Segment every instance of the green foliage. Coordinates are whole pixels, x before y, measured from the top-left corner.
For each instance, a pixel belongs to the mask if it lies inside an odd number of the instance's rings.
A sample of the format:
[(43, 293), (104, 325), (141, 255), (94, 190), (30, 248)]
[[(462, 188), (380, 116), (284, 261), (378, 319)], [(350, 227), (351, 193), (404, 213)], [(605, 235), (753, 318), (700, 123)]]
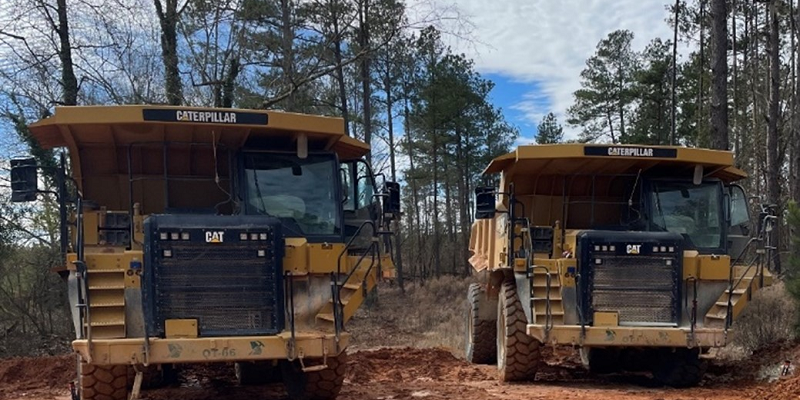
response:
[(561, 143), (564, 141), (563, 128), (558, 122), (556, 116), (550, 111), (542, 120), (538, 126), (536, 137), (536, 143), (541, 144), (548, 144)]
[(583, 128), (582, 137), (583, 141), (594, 141), (606, 136), (614, 143), (627, 141), (626, 126), (635, 96), (634, 78), (639, 67), (639, 56), (630, 48), (634, 36), (632, 32), (625, 30), (619, 30), (610, 33), (606, 39), (601, 40), (597, 47), (595, 54), (586, 61), (586, 67), (581, 73), (581, 82), (582, 88), (574, 93), (575, 104), (568, 109), (569, 123)]

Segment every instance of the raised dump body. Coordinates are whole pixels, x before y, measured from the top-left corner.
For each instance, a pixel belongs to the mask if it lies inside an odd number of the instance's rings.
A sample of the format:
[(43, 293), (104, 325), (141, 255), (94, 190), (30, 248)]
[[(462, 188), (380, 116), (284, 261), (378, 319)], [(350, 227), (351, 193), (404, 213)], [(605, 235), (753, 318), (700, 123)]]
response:
[[(123, 400), (129, 391), (182, 363), (234, 362), (240, 383), (261, 383), (282, 378), (292, 398), (335, 399), (342, 384), (349, 335), (344, 327), (383, 272), (394, 269), (386, 245), (389, 221), (399, 213), (399, 186), (387, 181), (381, 191), (365, 158), (370, 146), (345, 135), (342, 119), (268, 111), (144, 106), (57, 107), (55, 115), (30, 125), (32, 136), (45, 148), (65, 147), (70, 157), (57, 170), (62, 222), (62, 243), (66, 264), (62, 273), (67, 279), (77, 338), (72, 346), (80, 356), (80, 398)], [(20, 202), (37, 198), (35, 160), (14, 161), (14, 197)]]
[(731, 152), (677, 147), (564, 144), (558, 145), (524, 146), (491, 162), (484, 174), (500, 174), (499, 187), (476, 189), (476, 221), (471, 229), (471, 263), (477, 271), (488, 271), (486, 283), (470, 288), (467, 357), (478, 363), (498, 363), (501, 380), (532, 380), (538, 367), (540, 344), (580, 345), (585, 364), (596, 372), (649, 369), (666, 385), (687, 386), (700, 382), (703, 370), (699, 355), (711, 348), (724, 346), (732, 340), (732, 325), (755, 292), (773, 280), (765, 266), (772, 250), (766, 234), (774, 218), (766, 207), (757, 218), (750, 217), (746, 193), (735, 183), (747, 176), (734, 167)]

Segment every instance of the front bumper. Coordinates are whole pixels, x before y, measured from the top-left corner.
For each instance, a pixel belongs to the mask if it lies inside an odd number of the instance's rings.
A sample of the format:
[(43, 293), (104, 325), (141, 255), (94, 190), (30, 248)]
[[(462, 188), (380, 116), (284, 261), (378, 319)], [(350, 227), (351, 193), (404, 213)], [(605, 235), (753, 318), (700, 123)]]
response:
[(87, 363), (103, 365), (225, 362), (252, 360), (268, 360), (302, 358), (320, 358), (338, 355), (349, 343), (350, 334), (341, 333), (337, 344), (334, 334), (310, 333), (296, 333), (293, 350), (291, 344), (291, 334), (286, 332), (273, 336), (215, 337), (199, 338), (151, 338), (146, 352), (144, 338), (104, 339), (84, 340), (73, 340), (73, 348)]
[(688, 328), (611, 326), (603, 327), (564, 325), (553, 326), (548, 332), (543, 325), (532, 325), (527, 325), (527, 334), (546, 344), (573, 345), (596, 347), (696, 347), (708, 348), (713, 347), (723, 347), (732, 341), (733, 336), (731, 330), (696, 328), (693, 332)]

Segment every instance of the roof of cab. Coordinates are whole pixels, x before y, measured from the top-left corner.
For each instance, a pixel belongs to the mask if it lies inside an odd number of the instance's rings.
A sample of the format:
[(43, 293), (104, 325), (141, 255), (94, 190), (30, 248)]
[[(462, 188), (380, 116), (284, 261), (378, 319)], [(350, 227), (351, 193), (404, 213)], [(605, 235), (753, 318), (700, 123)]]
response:
[(344, 134), (344, 119), (275, 111), (171, 106), (124, 105), (120, 106), (70, 106), (56, 107), (54, 115), (29, 125), (32, 135), (44, 148), (67, 147), (72, 151), (88, 146), (126, 146), (134, 143), (175, 141), (209, 143), (215, 140), (232, 148), (239, 148), (251, 139), (283, 138), (293, 141), (301, 134), (306, 134), (311, 150), (331, 150), (337, 153), (341, 159), (357, 159), (368, 153), (370, 148), (367, 144)]
[(576, 144), (554, 144), (552, 145), (524, 145), (509, 153), (500, 156), (491, 161), (483, 174), (503, 173), (508, 176), (517, 175), (602, 175), (635, 174), (641, 171), (656, 171), (665, 176), (691, 175), (697, 165), (704, 167), (704, 176), (718, 178), (726, 182), (731, 182), (746, 178), (747, 174), (734, 166), (733, 152), (727, 151), (669, 146), (614, 145)]

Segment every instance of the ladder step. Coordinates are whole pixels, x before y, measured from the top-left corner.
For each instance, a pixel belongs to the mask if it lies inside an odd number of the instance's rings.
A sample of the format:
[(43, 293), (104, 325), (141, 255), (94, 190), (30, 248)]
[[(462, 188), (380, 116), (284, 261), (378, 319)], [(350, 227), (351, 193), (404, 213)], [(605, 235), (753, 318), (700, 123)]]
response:
[(346, 283), (341, 286), (344, 288), (352, 290), (358, 290), (362, 288), (363, 287), (359, 284), (352, 284)]
[(123, 326), (125, 325), (124, 320), (116, 320), (114, 321), (110, 321), (94, 322), (96, 321), (91, 322), (91, 326), (93, 327), (98, 326)]
[[(563, 316), (565, 312), (561, 311), (551, 311), (551, 313), (550, 314), (555, 317), (558, 316)], [(537, 310), (536, 313), (537, 316), (545, 316), (546, 314), (546, 310)]]
[(122, 285), (111, 285), (107, 286), (89, 286), (90, 291), (91, 290), (124, 290), (126, 286)]
[(113, 302), (99, 303), (93, 302), (91, 305), (92, 308), (96, 308), (117, 307), (124, 307), (126, 303), (122, 302)]
[[(723, 307), (727, 308), (728, 304), (728, 302), (726, 301), (718, 301), (714, 304), (717, 306)], [(737, 304), (736, 303), (736, 299), (732, 300), (731, 305)]]
[[(745, 294), (747, 290), (748, 289), (734, 289), (732, 293), (735, 295), (738, 294)], [(728, 294), (732, 292), (728, 289), (726, 289), (724, 293)]]
[[(557, 296), (553, 296), (551, 295), (549, 299), (552, 302), (561, 302), (562, 300), (562, 296), (561, 298), (560, 294)], [(548, 299), (545, 297), (532, 297), (531, 300), (534, 301), (545, 301)]]
[(716, 314), (710, 314), (706, 315), (706, 318), (716, 319), (723, 320), (727, 318), (727, 317), (726, 313), (718, 313)]
[(323, 314), (318, 314), (317, 317), (319, 319), (331, 322), (334, 322), (335, 320), (333, 314), (327, 313)]

